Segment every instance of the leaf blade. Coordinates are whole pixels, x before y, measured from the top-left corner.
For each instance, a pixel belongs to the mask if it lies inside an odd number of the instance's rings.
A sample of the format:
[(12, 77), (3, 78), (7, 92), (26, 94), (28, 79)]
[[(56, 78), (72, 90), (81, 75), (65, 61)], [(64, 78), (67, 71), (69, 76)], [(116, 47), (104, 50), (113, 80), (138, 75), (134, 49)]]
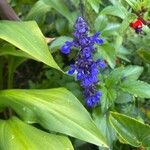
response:
[(61, 70), (54, 60), (48, 49), (45, 39), (37, 25), (34, 21), (24, 22), (3, 21), (2, 21), (0, 23), (0, 38), (14, 45), (23, 51), (40, 61), (41, 61), (49, 66), (50, 66), (59, 70)]
[(42, 150), (47, 150), (48, 146), (51, 150), (66, 150), (68, 147), (68, 150), (73, 150), (71, 143), (67, 137), (53, 134), (50, 134), (35, 128), (22, 122), (22, 121), (15, 117), (14, 117), (10, 119), (6, 121), (7, 120), (0, 120), (0, 144), (2, 149), (9, 150), (14, 150), (12, 149), (19, 150), (25, 150), (29, 149), (36, 150), (40, 150), (42, 147)]
[(148, 83), (138, 80), (139, 81), (133, 80), (126, 80), (121, 84), (121, 88), (122, 90), (131, 94), (135, 94), (133, 95), (143, 98), (150, 98), (150, 85)]
[[(66, 90), (62, 88), (57, 88), (59, 89), (43, 90), (11, 90), (1, 91), (0, 93), (0, 97), (6, 101), (1, 101), (1, 105), (0, 106), (8, 106), (13, 108), (20, 117), (29, 122), (34, 122), (38, 123), (48, 130), (63, 133), (89, 142), (98, 145), (102, 146), (107, 147), (107, 142), (106, 144), (105, 139), (103, 136), (98, 130), (96, 126), (93, 122), (89, 114), (88, 113), (81, 104), (71, 93)], [(26, 114), (28, 116), (23, 116)]]
[(110, 114), (110, 118), (109, 118), (112, 125), (117, 132), (127, 143), (132, 145), (136, 147), (144, 146), (145, 147), (149, 147), (150, 145), (150, 143), (148, 142), (150, 139), (150, 126), (148, 125), (146, 125), (140, 122), (135, 119), (125, 115), (120, 114), (115, 112), (111, 112)]
[(100, 56), (107, 61), (111, 68), (114, 68), (115, 67), (116, 53), (114, 47), (113, 47), (108, 44), (104, 44), (98, 47), (98, 56)]

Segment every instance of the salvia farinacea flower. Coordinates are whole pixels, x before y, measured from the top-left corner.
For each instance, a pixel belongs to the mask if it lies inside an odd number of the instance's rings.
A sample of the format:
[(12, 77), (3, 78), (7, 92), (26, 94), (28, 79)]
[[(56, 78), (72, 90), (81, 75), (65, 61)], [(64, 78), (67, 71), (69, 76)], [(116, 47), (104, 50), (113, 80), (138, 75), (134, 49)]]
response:
[(83, 89), (83, 94), (85, 98), (86, 102), (86, 104), (88, 107), (92, 107), (98, 104), (102, 95), (101, 91), (97, 90), (97, 87), (96, 87), (99, 81), (98, 77), (99, 71), (100, 68), (104, 68), (106, 66), (105, 65), (104, 61), (100, 59), (94, 61), (93, 54), (96, 50), (96, 49), (94, 46), (94, 44), (99, 44), (100, 46), (103, 42), (103, 41), (99, 36), (100, 33), (96, 32), (93, 36), (88, 36), (88, 28), (87, 24), (82, 17), (78, 17), (74, 26), (75, 30), (74, 34), (74, 38), (73, 41), (66, 41), (62, 47), (61, 48), (61, 52), (65, 54), (69, 54), (71, 50), (72, 47), (75, 47), (80, 49), (80, 50), (75, 61), (75, 64), (71, 64), (67, 74), (70, 74), (71, 75), (75, 73), (76, 74), (76, 78), (80, 83)]

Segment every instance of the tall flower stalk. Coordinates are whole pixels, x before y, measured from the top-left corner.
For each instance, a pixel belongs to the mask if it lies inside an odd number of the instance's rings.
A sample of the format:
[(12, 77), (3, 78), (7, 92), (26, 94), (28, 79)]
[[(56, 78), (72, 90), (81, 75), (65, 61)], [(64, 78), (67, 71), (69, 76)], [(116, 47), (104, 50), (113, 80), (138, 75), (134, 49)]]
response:
[(76, 73), (76, 78), (80, 83), (83, 89), (83, 94), (86, 101), (86, 105), (89, 107), (92, 107), (98, 104), (102, 95), (101, 91), (97, 90), (97, 87), (96, 87), (99, 81), (98, 77), (99, 71), (100, 68), (104, 68), (105, 66), (105, 64), (103, 60), (97, 59), (99, 60), (94, 60), (93, 55), (93, 54), (96, 50), (96, 47), (95, 49), (94, 44), (99, 44), (100, 46), (103, 42), (103, 41), (99, 36), (100, 33), (96, 32), (93, 36), (88, 36), (88, 28), (87, 24), (82, 17), (78, 17), (75, 24), (74, 29), (75, 27), (74, 37), (73, 41), (66, 41), (62, 47), (61, 48), (61, 52), (65, 54), (69, 54), (72, 47), (75, 47), (80, 49), (80, 50), (75, 61), (75, 64), (71, 64), (70, 67), (69, 71), (68, 69), (68, 74), (72, 75), (72, 74)]

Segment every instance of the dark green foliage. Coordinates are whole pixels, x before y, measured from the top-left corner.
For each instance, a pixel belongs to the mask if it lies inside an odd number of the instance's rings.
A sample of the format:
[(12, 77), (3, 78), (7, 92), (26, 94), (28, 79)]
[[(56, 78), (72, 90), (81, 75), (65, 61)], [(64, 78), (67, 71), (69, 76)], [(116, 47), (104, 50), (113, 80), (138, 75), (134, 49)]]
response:
[[(72, 150), (73, 148), (79, 150), (108, 150), (107, 146), (112, 150), (150, 150), (150, 111), (150, 34), (149, 23), (144, 25), (142, 34), (136, 34), (129, 24), (137, 18), (139, 14), (146, 20), (150, 20), (150, 0), (111, 0), (107, 1), (103, 0), (27, 0), (9, 0), (10, 4), (14, 9), (22, 21), (21, 22), (7, 21), (0, 20), (0, 104), (0, 149), (5, 150), (24, 150), (26, 149), (37, 150), (39, 143), (42, 150), (48, 147), (53, 150)], [(73, 24), (77, 17), (82, 15), (90, 27), (90, 35), (96, 31), (100, 32), (105, 44), (101, 46), (97, 46), (97, 51), (94, 55), (95, 60), (102, 57), (107, 63), (107, 67), (101, 70), (99, 76), (100, 82), (97, 86), (103, 93), (100, 104), (92, 109), (86, 108), (82, 94), (82, 90), (77, 81), (75, 81), (73, 76), (69, 76), (66, 72), (69, 68), (69, 65), (74, 63), (79, 49), (72, 49), (71, 54), (67, 56), (60, 53), (60, 48), (66, 40), (72, 40)]]

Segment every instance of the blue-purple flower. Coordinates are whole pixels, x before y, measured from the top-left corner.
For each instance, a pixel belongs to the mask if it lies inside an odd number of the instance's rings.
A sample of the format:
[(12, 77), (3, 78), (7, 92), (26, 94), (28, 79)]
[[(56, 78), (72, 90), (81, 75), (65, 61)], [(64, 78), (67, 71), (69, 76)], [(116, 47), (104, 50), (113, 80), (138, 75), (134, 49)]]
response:
[(75, 61), (75, 64), (71, 64), (70, 67), (69, 71), (68, 69), (68, 74), (72, 75), (73, 74), (76, 72), (76, 78), (80, 83), (83, 89), (83, 94), (86, 100), (86, 104), (88, 107), (92, 107), (96, 105), (100, 102), (100, 97), (101, 99), (102, 93), (99, 91), (98, 91), (96, 87), (99, 81), (98, 77), (99, 71), (100, 68), (104, 68), (105, 67), (105, 63), (104, 61), (100, 59), (96, 60), (93, 59), (93, 53), (94, 53), (96, 49), (95, 50), (94, 44), (99, 44), (100, 46), (103, 42), (103, 41), (99, 36), (100, 33), (96, 32), (93, 36), (88, 36), (88, 28), (87, 24), (82, 17), (78, 17), (74, 26), (75, 30), (74, 34), (74, 38), (73, 41), (66, 41), (64, 45), (61, 48), (61, 52), (65, 54), (69, 54), (72, 47), (75, 47), (80, 49), (80, 50)]

